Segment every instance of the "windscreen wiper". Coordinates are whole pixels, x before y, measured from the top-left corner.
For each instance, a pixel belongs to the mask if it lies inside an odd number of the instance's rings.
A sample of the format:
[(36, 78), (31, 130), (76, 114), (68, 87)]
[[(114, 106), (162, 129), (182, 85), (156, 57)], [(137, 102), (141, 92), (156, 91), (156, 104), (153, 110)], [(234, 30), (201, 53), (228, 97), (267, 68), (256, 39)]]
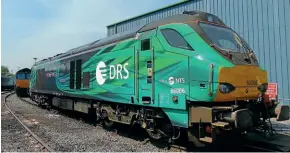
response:
[(221, 51), (226, 51), (224, 50), (215, 44), (212, 43), (212, 44), (209, 45), (214, 48), (220, 53), (231, 60), (232, 60), (232, 53), (231, 55), (229, 51), (227, 54), (226, 54)]
[[(247, 49), (249, 52), (249, 54), (250, 58), (254, 60), (254, 62), (258, 62), (257, 61), (256, 57), (253, 57), (254, 52), (246, 45), (245, 45)], [(244, 46), (244, 43), (243, 44)]]
[(243, 38), (241, 41), (242, 45), (243, 48), (248, 51), (248, 54), (247, 54), (250, 58), (254, 60), (254, 62), (257, 62), (257, 59), (253, 57), (252, 53), (253, 54), (255, 53), (248, 47), (249, 46), (244, 43), (245, 42)]
[(219, 51), (219, 52), (225, 56), (227, 56), (221, 51), (222, 49), (215, 44), (211, 43), (210, 46), (214, 48)]
[[(225, 50), (221, 48), (215, 44), (214, 45), (213, 43), (209, 45), (214, 48), (218, 51), (220, 51), (218, 52), (227, 57), (228, 57), (228, 55), (223, 53), (222, 51), (227, 51), (227, 50)], [(240, 58), (235, 55), (234, 56), (235, 58), (242, 62), (247, 62), (247, 63), (249, 62), (245, 60)], [(228, 59), (232, 60), (231, 56), (233, 55), (229, 53), (230, 58)], [(231, 51), (229, 48), (228, 51), (230, 51)], [(233, 50), (232, 52), (234, 52)]]

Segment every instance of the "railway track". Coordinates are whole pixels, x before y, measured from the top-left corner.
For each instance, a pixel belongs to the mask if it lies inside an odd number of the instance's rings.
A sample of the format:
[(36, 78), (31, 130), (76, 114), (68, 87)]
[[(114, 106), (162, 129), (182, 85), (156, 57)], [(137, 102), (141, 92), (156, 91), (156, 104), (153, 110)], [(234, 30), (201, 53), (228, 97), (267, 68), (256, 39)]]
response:
[[(9, 94), (5, 95), (4, 102), (4, 104), (7, 109), (12, 115), (24, 128), (29, 134), (29, 137), (32, 137), (38, 142), (36, 143), (42, 146), (41, 150), (47, 152), (55, 152), (44, 142), (33, 132), (20, 120), (8, 106), (7, 104), (8, 100), (7, 102), (8, 97), (16, 93), (14, 92), (7, 92), (4, 94), (8, 93)], [(2, 92), (1, 94), (3, 94)]]
[(1, 91), (1, 95), (11, 92), (12, 91), (8, 91), (4, 90), (5, 91)]
[(36, 106), (38, 106), (37, 103), (33, 102), (30, 101), (25, 99), (18, 96), (17, 97), (18, 99), (22, 101), (30, 104)]
[[(231, 150), (237, 151), (241, 150), (246, 151), (250, 151), (257, 152), (255, 151), (264, 152), (278, 152), (281, 150), (273, 149), (275, 147), (269, 147), (263, 144), (264, 145), (260, 145), (253, 143), (249, 143), (245, 141), (237, 146), (235, 146), (239, 148), (235, 148), (231, 149), (231, 146), (228, 145), (224, 147), (212, 147), (204, 149), (196, 148), (189, 147), (181, 144), (174, 144), (170, 145), (167, 147), (169, 152), (182, 152), (201, 151), (215, 151), (220, 150), (222, 151), (227, 150)], [(38, 104), (29, 100), (27, 100), (23, 98), (17, 96), (20, 100), (31, 105), (38, 106)], [(116, 134), (118, 134), (120, 130), (116, 130)], [(56, 111), (58, 111), (57, 109)]]
[(256, 152), (277, 152), (277, 150), (274, 150), (265, 148), (252, 145), (243, 145), (243, 147), (248, 148), (250, 150), (252, 150)]

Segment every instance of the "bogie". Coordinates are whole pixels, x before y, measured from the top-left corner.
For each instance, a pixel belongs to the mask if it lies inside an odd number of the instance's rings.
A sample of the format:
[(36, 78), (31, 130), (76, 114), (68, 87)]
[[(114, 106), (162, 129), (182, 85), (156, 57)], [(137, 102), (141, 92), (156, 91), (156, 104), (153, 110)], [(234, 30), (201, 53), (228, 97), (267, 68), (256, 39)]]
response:
[[(96, 123), (102, 123), (105, 129), (112, 129), (114, 123), (119, 123), (126, 124), (130, 126), (135, 126), (137, 125), (145, 130), (150, 138), (156, 140), (164, 139), (168, 140), (177, 139), (173, 137), (173, 128), (170, 121), (166, 115), (161, 109), (157, 109), (145, 107), (139, 107), (122, 104), (118, 104), (106, 102), (99, 102), (87, 101), (93, 103), (90, 105), (85, 104), (77, 107), (82, 107), (82, 110), (87, 109), (88, 111), (84, 111), (81, 113), (87, 113), (88, 116), (93, 117)], [(36, 102), (40, 107), (45, 107), (49, 110), (52, 106), (66, 110), (73, 111), (81, 111), (75, 107), (75, 101), (73, 100), (62, 97), (53, 97), (41, 94), (31, 94), (31, 100)], [(91, 113), (93, 109), (94, 113)], [(66, 105), (63, 104), (65, 101)]]

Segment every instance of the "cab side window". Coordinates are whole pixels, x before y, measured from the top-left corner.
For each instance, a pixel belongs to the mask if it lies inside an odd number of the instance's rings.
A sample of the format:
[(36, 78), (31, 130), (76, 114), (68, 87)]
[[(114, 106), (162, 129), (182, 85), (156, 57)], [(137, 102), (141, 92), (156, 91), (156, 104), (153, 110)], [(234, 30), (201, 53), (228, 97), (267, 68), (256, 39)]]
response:
[(162, 29), (161, 32), (163, 36), (164, 36), (170, 46), (171, 45), (173, 47), (180, 48), (188, 50), (193, 50), (192, 48), (181, 35), (180, 33), (175, 30), (171, 29)]
[(28, 79), (30, 79), (30, 74), (28, 73), (26, 73), (26, 79), (30, 80)]

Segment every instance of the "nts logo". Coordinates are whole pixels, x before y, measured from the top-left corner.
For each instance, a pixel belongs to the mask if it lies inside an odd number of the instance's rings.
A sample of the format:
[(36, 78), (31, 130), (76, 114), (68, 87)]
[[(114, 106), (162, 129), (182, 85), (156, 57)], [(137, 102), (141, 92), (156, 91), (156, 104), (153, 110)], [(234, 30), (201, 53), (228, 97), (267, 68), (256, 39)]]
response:
[(184, 84), (185, 83), (185, 79), (183, 78), (179, 78), (169, 77), (168, 82), (171, 86), (172, 85), (176, 83), (179, 84)]
[[(108, 70), (106, 64), (102, 61), (100, 61), (97, 66), (96, 69), (96, 80), (99, 85), (103, 85), (107, 79), (111, 79), (110, 80), (117, 78), (115, 79), (128, 79), (129, 75), (129, 72), (126, 67), (128, 64), (129, 63), (125, 63), (123, 66), (122, 64), (112, 65), (109, 66), (109, 77), (107, 77), (107, 72)], [(123, 71), (126, 74), (124, 75), (123, 76)]]
[(168, 81), (170, 85), (173, 85), (174, 83), (174, 78), (173, 77), (169, 77)]

